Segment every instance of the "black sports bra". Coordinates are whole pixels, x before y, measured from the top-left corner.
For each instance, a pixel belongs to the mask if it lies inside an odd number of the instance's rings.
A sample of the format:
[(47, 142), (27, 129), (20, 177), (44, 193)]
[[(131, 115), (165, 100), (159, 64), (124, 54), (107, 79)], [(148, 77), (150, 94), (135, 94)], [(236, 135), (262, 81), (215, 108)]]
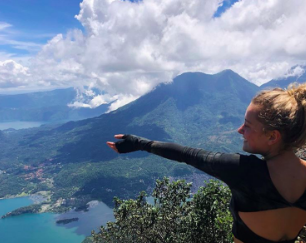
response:
[[(306, 192), (294, 203), (287, 202), (280, 194), (275, 187), (271, 180), (266, 162), (253, 155), (248, 156), (237, 154), (228, 154), (209, 152), (199, 149), (181, 146), (177, 144), (152, 141), (133, 135), (125, 135), (123, 140), (115, 143), (119, 153), (125, 153), (139, 150), (143, 150), (169, 159), (187, 163), (225, 182), (230, 188), (232, 193), (232, 197), (230, 205), (230, 209), (234, 220), (232, 232), (236, 238), (246, 243), (276, 243), (273, 241), (265, 239), (257, 235), (246, 226), (239, 216), (238, 212), (252, 212), (291, 207), (297, 207), (306, 210)], [(281, 241), (281, 243), (294, 243), (295, 239), (288, 241)]]

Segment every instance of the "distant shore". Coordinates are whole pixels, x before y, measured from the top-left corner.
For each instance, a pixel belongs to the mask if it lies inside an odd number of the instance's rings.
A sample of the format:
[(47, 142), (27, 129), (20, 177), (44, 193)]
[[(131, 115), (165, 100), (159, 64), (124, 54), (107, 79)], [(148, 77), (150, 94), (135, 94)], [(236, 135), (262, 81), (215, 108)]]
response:
[(20, 194), (14, 195), (4, 196), (6, 197), (1, 197), (0, 200), (9, 199), (17, 198), (30, 196), (33, 194), (22, 193)]
[(16, 195), (11, 195), (3, 197), (0, 198), (0, 200), (11, 199), (25, 197), (29, 197), (29, 199), (33, 201), (34, 205), (35, 204), (41, 203), (47, 200), (48, 199), (47, 195), (42, 194), (44, 193), (39, 192), (34, 194), (31, 194), (25, 193), (24, 192)]

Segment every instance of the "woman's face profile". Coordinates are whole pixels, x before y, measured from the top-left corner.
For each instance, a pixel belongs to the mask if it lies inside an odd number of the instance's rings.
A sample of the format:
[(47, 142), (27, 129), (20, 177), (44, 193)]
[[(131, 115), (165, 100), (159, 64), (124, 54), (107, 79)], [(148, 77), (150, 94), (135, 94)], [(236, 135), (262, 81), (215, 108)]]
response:
[(269, 149), (268, 142), (268, 137), (264, 131), (264, 125), (257, 119), (259, 111), (260, 111), (260, 106), (250, 103), (250, 104), (247, 109), (245, 115), (245, 120), (243, 124), (238, 128), (238, 133), (240, 133), (243, 137), (243, 150), (250, 153), (257, 154), (259, 154), (266, 155)]

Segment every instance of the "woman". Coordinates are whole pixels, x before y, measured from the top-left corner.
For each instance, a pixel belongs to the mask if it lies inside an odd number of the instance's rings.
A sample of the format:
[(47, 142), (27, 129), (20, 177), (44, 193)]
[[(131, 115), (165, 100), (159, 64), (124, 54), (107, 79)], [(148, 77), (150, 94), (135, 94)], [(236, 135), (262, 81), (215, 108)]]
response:
[(306, 162), (295, 155), (295, 149), (304, 145), (306, 138), (306, 84), (290, 86), (287, 91), (279, 88), (261, 92), (253, 98), (246, 111), (244, 124), (237, 130), (243, 137), (243, 150), (250, 153), (263, 155), (263, 160), (253, 155), (227, 154), (208, 152), (204, 150), (185, 147), (176, 144), (153, 141), (131, 135), (114, 135), (118, 139), (123, 139), (118, 142), (107, 142), (108, 146), (119, 153), (126, 153), (139, 150), (143, 150), (174, 160), (185, 162), (225, 182), (230, 188), (232, 192), (232, 198), (230, 208), (234, 221), (232, 230), (235, 238), (235, 243), (271, 243), (275, 242), (294, 243), (299, 233), (306, 221)]

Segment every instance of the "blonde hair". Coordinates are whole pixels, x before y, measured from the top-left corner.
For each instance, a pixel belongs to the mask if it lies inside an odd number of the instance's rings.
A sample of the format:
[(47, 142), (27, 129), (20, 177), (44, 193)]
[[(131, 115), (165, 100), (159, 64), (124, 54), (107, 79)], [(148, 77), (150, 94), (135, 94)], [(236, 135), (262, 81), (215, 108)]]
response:
[(277, 130), (281, 133), (283, 142), (284, 148), (297, 148), (301, 147), (305, 144), (306, 136), (306, 83), (302, 84), (293, 83), (289, 85), (287, 89), (275, 88), (271, 90), (263, 90), (252, 99), (252, 103), (260, 106), (260, 111), (258, 115), (259, 120), (264, 124), (264, 130)]

